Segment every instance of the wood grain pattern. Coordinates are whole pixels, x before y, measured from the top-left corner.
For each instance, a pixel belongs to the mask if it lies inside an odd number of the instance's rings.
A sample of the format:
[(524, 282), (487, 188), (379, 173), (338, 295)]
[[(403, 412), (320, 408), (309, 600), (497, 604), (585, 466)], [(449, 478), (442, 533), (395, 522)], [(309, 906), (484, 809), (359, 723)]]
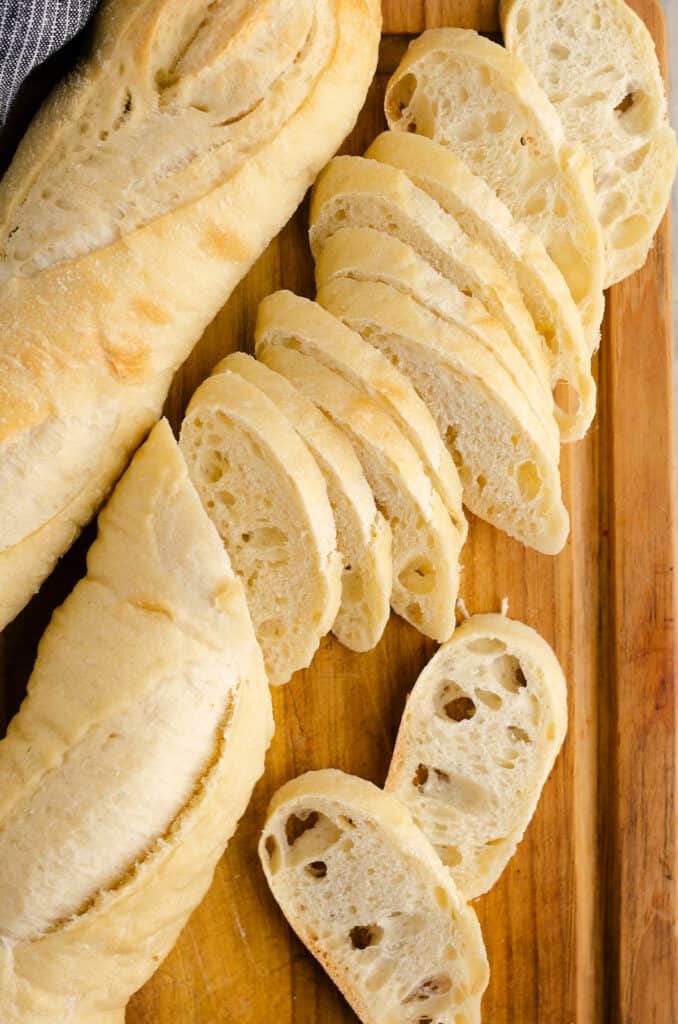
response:
[[(497, 1024), (670, 1024), (677, 1019), (675, 929), (675, 639), (673, 422), (672, 418), (669, 230), (665, 219), (646, 268), (609, 292), (602, 349), (598, 360), (599, 415), (586, 441), (562, 449), (563, 490), (572, 518), (572, 535), (564, 552), (555, 560), (529, 551), (475, 519), (463, 555), (462, 595), (471, 611), (497, 610), (507, 595), (511, 614), (535, 626), (555, 647), (569, 681), (570, 725), (567, 741), (524, 842), (495, 889), (477, 902), (493, 974), (484, 1003), (484, 1019)], [(304, 770), (332, 765), (383, 783), (405, 697), (435, 646), (393, 616), (381, 645), (368, 655), (351, 654), (327, 637), (311, 667), (274, 695), (277, 734), (249, 809), (216, 874), (209, 896), (194, 914), (170, 957), (130, 1005), (127, 1024), (248, 1024), (273, 1019), (278, 1024), (348, 1024), (356, 1019), (329, 981), (290, 932), (270, 896), (256, 860), (256, 842), (270, 796), (282, 782)], [(253, 268), (178, 375), (166, 408), (175, 427), (193, 390), (221, 356), (238, 347), (250, 349), (257, 301), (279, 286), (312, 296), (313, 274), (306, 238), (305, 205)], [(380, 69), (346, 152), (362, 152), (383, 125), (381, 102), (386, 80), (406, 45), (405, 35), (435, 24), (459, 24), (491, 32), (497, 29), (497, 0), (387, 0)], [(5, 633), (2, 650), (4, 718), (16, 708), (40, 635), (50, 613), (81, 572), (91, 529), (26, 611)], [(664, 58), (665, 42), (661, 9), (656, 0), (637, 0), (632, 4), (646, 20)]]

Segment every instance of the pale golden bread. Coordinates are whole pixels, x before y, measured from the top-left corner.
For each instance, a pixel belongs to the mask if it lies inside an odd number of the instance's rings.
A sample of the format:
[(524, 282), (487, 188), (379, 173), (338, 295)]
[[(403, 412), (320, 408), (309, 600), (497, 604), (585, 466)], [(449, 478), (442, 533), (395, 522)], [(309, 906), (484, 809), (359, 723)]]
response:
[(452, 149), (469, 167), (495, 190), (517, 221), (524, 221), (542, 240), (545, 248), (562, 273), (580, 311), (590, 352), (597, 348), (603, 312), (604, 250), (602, 234), (596, 211), (591, 161), (581, 148), (567, 139), (557, 112), (524, 63), (497, 44), (471, 30), (444, 28), (429, 30), (413, 41), (387, 87), (385, 107), (389, 127), (399, 130), (414, 130)]
[(157, 968), (211, 882), (212, 873), (264, 767), (264, 754), (272, 733), (271, 701), (242, 586), (231, 569), (216, 531), (202, 509), (168, 425), (162, 421), (139, 452), (100, 516), (98, 537), (89, 552), (87, 575), (55, 614), (41, 642), (25, 700), (0, 746), (0, 885), (0, 1018), (4, 1024), (123, 1023), (125, 1002)]
[(276, 686), (288, 682), (294, 672), (309, 665), (323, 636), (332, 628), (341, 600), (342, 561), (337, 550), (335, 523), (324, 477), (310, 451), (286, 417), (258, 386), (227, 368), (205, 380), (192, 397), (182, 424), (180, 442), (192, 481), (225, 546), (234, 569), (243, 582), (255, 632), (262, 649), (269, 681)]
[(333, 979), (364, 1024), (418, 1024), (435, 1021), (444, 1024), (480, 1024), (480, 1002), (490, 974), (477, 915), (463, 900), (425, 837), (398, 800), (366, 781), (334, 770), (307, 773), (284, 785), (273, 797), (258, 852), (269, 886), (288, 922)]
[(336, 526), (337, 546), (343, 561), (341, 604), (332, 627), (333, 634), (346, 646), (355, 651), (367, 651), (378, 643), (389, 617), (392, 582), (391, 533), (388, 523), (376, 508), (373, 496), (356, 455), (344, 434), (309, 400), (284, 377), (243, 352), (235, 352), (215, 366), (214, 375), (228, 370), (247, 379), (268, 396), (305, 442), (324, 476)]
[(426, 833), (465, 899), (473, 899), (492, 887), (515, 851), (537, 806), (540, 794), (562, 744), (567, 726), (567, 697), (564, 676), (552, 649), (532, 628), (497, 613), (469, 617), (425, 667), (409, 696), (399, 731), (385, 788), (405, 803), (417, 825)]
[[(517, 285), (541, 340), (543, 355), (548, 367), (550, 384), (554, 391), (554, 412), (560, 428), (561, 441), (575, 441), (584, 435), (595, 413), (596, 387), (591, 373), (589, 352), (581, 318), (562, 274), (548, 255), (540, 238), (523, 223), (516, 221), (491, 187), (449, 149), (421, 135), (402, 132), (383, 132), (373, 141), (365, 156), (403, 169), (416, 185), (432, 196), (472, 239), (485, 246)], [(567, 393), (561, 397), (559, 385), (567, 383)], [(570, 404), (563, 407), (558, 403), (564, 399)]]
[(653, 40), (642, 20), (625, 0), (571, 0), (565, 5), (548, 0), (503, 0), (500, 11), (506, 46), (527, 64), (559, 113), (568, 137), (583, 144), (593, 162), (597, 207), (605, 245), (605, 284), (606, 288), (644, 265), (655, 232), (668, 205), (678, 157), (675, 134), (668, 122), (666, 96)]
[(54, 93), (31, 126), (0, 189), (0, 627), (21, 609), (95, 510), (160, 411), (173, 374), (234, 287), (296, 207), (314, 177), (352, 127), (375, 69), (381, 16), (376, 0), (246, 0), (214, 6), (205, 0), (107, 0), (95, 35), (91, 59)]

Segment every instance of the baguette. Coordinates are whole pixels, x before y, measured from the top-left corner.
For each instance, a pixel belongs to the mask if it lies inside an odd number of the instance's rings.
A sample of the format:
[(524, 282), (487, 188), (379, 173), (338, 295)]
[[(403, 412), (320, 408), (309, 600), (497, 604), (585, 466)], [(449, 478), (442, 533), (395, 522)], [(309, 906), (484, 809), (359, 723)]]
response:
[(565, 736), (567, 721), (566, 680), (551, 648), (533, 629), (500, 615), (475, 615), (462, 624), (421, 673), (411, 693), (403, 715), (385, 787), (407, 806), (414, 820), (431, 841), (464, 898), (470, 900), (489, 890), (495, 883), (523, 837)]
[(286, 784), (273, 797), (258, 852), (271, 891), (292, 928), (326, 970), (364, 1024), (480, 1024), (480, 1000), (488, 982), (489, 970), (479, 925), (474, 911), (466, 905), (423, 834), (417, 829), (402, 804), (367, 781), (332, 770), (308, 773)]
[(243, 377), (262, 391), (276, 405), (308, 447), (324, 476), (336, 526), (337, 543), (343, 562), (341, 604), (332, 628), (335, 635), (345, 646), (356, 651), (367, 651), (379, 642), (389, 617), (392, 582), (391, 532), (388, 524), (377, 508), (358, 459), (345, 435), (309, 400), (282, 376), (244, 353), (236, 351), (215, 367), (214, 374), (228, 370)]
[(232, 571), (216, 531), (202, 509), (167, 423), (157, 424), (100, 515), (98, 537), (89, 552), (87, 574), (52, 619), (41, 642), (25, 700), (0, 749), (0, 917), (0, 1018), (4, 1024), (123, 1024), (125, 1003), (156, 969), (210, 884), (212, 873), (264, 767), (264, 754), (272, 733), (271, 702), (242, 587)]
[(488, 182), (518, 221), (522, 221), (538, 236), (563, 275), (581, 314), (590, 353), (598, 347), (603, 308), (604, 249), (600, 225), (596, 213), (591, 161), (582, 149), (567, 142), (558, 114), (524, 63), (500, 46), (468, 29), (431, 29), (414, 41), (387, 86), (385, 108), (389, 127), (400, 130), (414, 130), (452, 149), (474, 172)]
[(281, 344), (307, 354), (337, 373), (379, 405), (394, 421), (416, 451), (434, 487), (438, 492), (463, 543), (467, 535), (467, 524), (462, 510), (461, 487), (457, 470), (443, 442), (432, 416), (407, 379), (396, 370), (382, 354), (317, 304), (287, 291), (279, 291), (267, 297), (260, 304), (255, 331), (256, 351), (260, 354), (270, 345)]
[[(471, 241), (452, 217), (444, 213), (439, 204), (415, 185), (403, 171), (364, 158), (341, 156), (333, 159), (318, 178), (312, 196), (309, 237), (314, 258), (318, 259), (328, 238), (345, 226), (368, 227), (396, 237), (408, 244), (440, 273), (451, 280), (463, 292), (481, 302), (491, 316), (500, 322), (512, 343), (500, 356), (549, 436), (554, 458), (559, 446), (559, 435), (553, 414), (553, 402), (545, 364), (542, 360), (538, 336), (517, 288), (485, 248)], [(515, 375), (515, 354), (521, 355), (520, 376)]]
[(260, 357), (271, 368), (284, 376), (321, 409), (346, 433), (360, 461), (378, 507), (391, 526), (393, 567), (392, 609), (425, 635), (440, 641), (450, 636), (455, 626), (455, 609), (459, 580), (459, 554), (463, 538), (453, 525), (440, 497), (433, 487), (415, 450), (390, 417), (372, 400), (339, 375), (310, 356), (278, 344), (263, 347)]
[(581, 319), (564, 278), (545, 250), (541, 239), (524, 224), (514, 220), (508, 209), (483, 179), (474, 174), (454, 153), (421, 135), (399, 132), (384, 132), (371, 144), (365, 156), (403, 169), (416, 185), (433, 197), (446, 212), (454, 217), (469, 237), (485, 246), (519, 287), (525, 306), (533, 320), (542, 342), (542, 351), (549, 367), (550, 385), (554, 389), (562, 382), (568, 385), (568, 396), (575, 407), (572, 412), (558, 404), (558, 393), (554, 390), (555, 414), (560, 427), (561, 442), (581, 439), (589, 426), (595, 412), (595, 384), (591, 375), (588, 349)]
[(180, 443), (193, 483), (225, 546), (234, 569), (243, 582), (256, 635), (262, 649), (269, 681), (273, 686), (287, 683), (295, 671), (309, 665), (323, 636), (332, 628), (340, 604), (342, 564), (336, 548), (336, 530), (325, 481), (312, 455), (290, 423), (260, 388), (228, 369), (207, 379), (194, 394), (182, 425)]
[(557, 110), (568, 137), (581, 143), (592, 158), (598, 215), (601, 222), (605, 249), (605, 288), (621, 280), (644, 264), (654, 235), (668, 204), (678, 156), (675, 134), (668, 122), (666, 96), (653, 40), (643, 21), (624, 0), (573, 0), (564, 6), (551, 0), (504, 0), (500, 10), (506, 47), (525, 62)]
[(558, 468), (546, 448), (543, 433), (523, 398), (504, 371), (452, 324), (443, 322), (406, 295), (382, 283), (364, 283), (348, 279), (337, 279), (320, 290), (317, 301), (382, 350), (411, 381), (429, 408), (459, 469), (465, 503), (471, 511), (529, 546), (550, 555), (561, 551), (568, 534), (568, 516), (562, 502)]
[(200, 0), (108, 0), (99, 17), (90, 60), (54, 93), (33, 122), (0, 188), (0, 628), (23, 607), (100, 503), (160, 411), (174, 373), (235, 286), (297, 206), (314, 177), (352, 127), (375, 68), (381, 19), (377, 0), (252, 0), (216, 5)]

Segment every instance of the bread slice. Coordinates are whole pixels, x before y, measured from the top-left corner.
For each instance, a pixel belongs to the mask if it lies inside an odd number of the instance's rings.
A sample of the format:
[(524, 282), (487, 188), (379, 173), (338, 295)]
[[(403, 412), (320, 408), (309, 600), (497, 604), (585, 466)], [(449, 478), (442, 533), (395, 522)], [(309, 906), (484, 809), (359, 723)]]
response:
[(557, 110), (568, 138), (580, 142), (592, 158), (598, 215), (601, 222), (605, 247), (605, 287), (614, 284), (642, 266), (669, 200), (678, 154), (674, 132), (668, 122), (666, 96), (653, 40), (643, 21), (624, 0), (574, 0), (564, 5), (553, 0), (504, 0), (500, 12), (507, 49), (525, 62)]
[(373, 400), (389, 414), (417, 452), (432, 483), (442, 499), (463, 542), (467, 534), (467, 526), (462, 508), (461, 487), (457, 470), (444, 444), (431, 414), (410, 383), (382, 354), (317, 304), (287, 291), (279, 291), (264, 299), (259, 308), (255, 333), (256, 350), (259, 354), (269, 345), (282, 344), (311, 356), (343, 377)]
[(545, 448), (544, 432), (504, 370), (452, 324), (440, 320), (408, 296), (384, 284), (338, 279), (322, 288), (317, 299), (333, 313), (380, 348), (412, 382), (429, 407), (458, 467), (464, 491), (464, 503), (477, 515), (537, 550), (552, 554), (560, 551), (568, 535), (568, 515), (562, 503), (558, 467)]
[(42, 639), (25, 700), (0, 744), (0, 1015), (3, 1024), (53, 1024), (57, 1021), (123, 1024), (125, 1003), (159, 966), (209, 886), (216, 865), (263, 769), (265, 752), (273, 731), (270, 694), (242, 587), (192, 485), (167, 422), (158, 423), (134, 459), (99, 518), (99, 533), (87, 557), (87, 574), (54, 615)]
[(430, 29), (414, 41), (388, 84), (385, 102), (387, 121), (392, 129), (415, 131), (449, 147), (495, 190), (517, 221), (523, 221), (542, 238), (545, 248), (562, 273), (580, 311), (590, 351), (598, 347), (603, 308), (604, 252), (600, 225), (597, 218), (590, 160), (581, 149), (568, 143), (556, 111), (525, 65), (502, 47), (472, 31), (461, 29)]
[(436, 640), (448, 639), (454, 628), (459, 576), (458, 561), (462, 539), (452, 523), (439, 495), (433, 487), (415, 450), (390, 417), (371, 399), (339, 375), (310, 356), (278, 344), (264, 346), (260, 357), (266, 364), (286, 378), (330, 417), (348, 436), (360, 461), (378, 507), (390, 524), (392, 533), (393, 573), (392, 608), (420, 631)]
[(534, 322), (542, 342), (542, 350), (549, 367), (551, 388), (563, 383), (568, 385), (566, 399), (574, 406), (574, 412), (557, 404), (561, 395), (554, 391), (555, 410), (562, 441), (577, 440), (584, 435), (595, 413), (595, 384), (591, 375), (589, 353), (581, 319), (562, 274), (548, 255), (540, 238), (523, 223), (515, 221), (508, 209), (493, 190), (450, 150), (421, 135), (399, 132), (384, 132), (372, 143), (365, 156), (403, 169), (415, 184), (436, 200), (447, 213), (454, 217), (469, 237), (485, 246), (519, 287), (525, 305)]
[(318, 259), (327, 238), (343, 227), (369, 227), (395, 236), (410, 245), (422, 257), (466, 294), (477, 298), (494, 318), (500, 321), (513, 344), (507, 348), (504, 364), (511, 373), (514, 350), (523, 355), (521, 387), (527, 400), (552, 436), (553, 451), (559, 446), (559, 434), (553, 414), (553, 403), (547, 371), (534, 325), (525, 308), (517, 287), (485, 248), (471, 241), (452, 217), (444, 213), (438, 203), (417, 187), (403, 171), (365, 158), (342, 156), (333, 159), (320, 175), (313, 190), (310, 219), (310, 241), (314, 258)]
[(343, 563), (341, 604), (332, 628), (335, 635), (347, 647), (356, 651), (367, 651), (378, 643), (389, 617), (392, 582), (391, 534), (389, 524), (378, 511), (358, 459), (345, 435), (309, 400), (283, 377), (245, 353), (235, 352), (215, 366), (214, 374), (230, 371), (249, 381), (272, 401), (304, 441), (324, 476), (336, 526), (337, 544)]
[(473, 909), (465, 905), (424, 835), (414, 825), (406, 809), (395, 798), (366, 781), (334, 770), (307, 773), (283, 786), (273, 797), (259, 847), (259, 856), (271, 891), (292, 928), (329, 974), (364, 1024), (422, 1024), (426, 1022), (480, 1024), (480, 999), (488, 983), (489, 969), (479, 925)]
[(262, 648), (269, 680), (274, 686), (287, 682), (295, 671), (308, 666), (322, 638), (331, 628), (340, 605), (342, 564), (336, 548), (335, 523), (322, 474), (307, 447), (285, 417), (259, 388), (228, 370), (206, 380), (194, 394), (182, 425), (180, 443), (192, 480), (225, 545), (234, 568), (243, 581), (257, 637)]
[(407, 806), (414, 820), (431, 841), (465, 899), (472, 899), (491, 889), (515, 851), (536, 808), (540, 794), (564, 740), (567, 724), (567, 697), (564, 676), (552, 649), (531, 627), (497, 614), (484, 614), (468, 618), (425, 667), (408, 698), (385, 787)]

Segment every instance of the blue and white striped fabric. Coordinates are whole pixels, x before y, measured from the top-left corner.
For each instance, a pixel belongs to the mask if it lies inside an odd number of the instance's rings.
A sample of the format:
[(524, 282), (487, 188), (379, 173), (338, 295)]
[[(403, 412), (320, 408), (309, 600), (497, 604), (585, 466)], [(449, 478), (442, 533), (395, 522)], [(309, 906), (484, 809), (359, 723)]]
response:
[(97, 6), (98, 0), (0, 0), (0, 125), (4, 123), (21, 84), (34, 67), (41, 63), (76, 35), (85, 24)]

